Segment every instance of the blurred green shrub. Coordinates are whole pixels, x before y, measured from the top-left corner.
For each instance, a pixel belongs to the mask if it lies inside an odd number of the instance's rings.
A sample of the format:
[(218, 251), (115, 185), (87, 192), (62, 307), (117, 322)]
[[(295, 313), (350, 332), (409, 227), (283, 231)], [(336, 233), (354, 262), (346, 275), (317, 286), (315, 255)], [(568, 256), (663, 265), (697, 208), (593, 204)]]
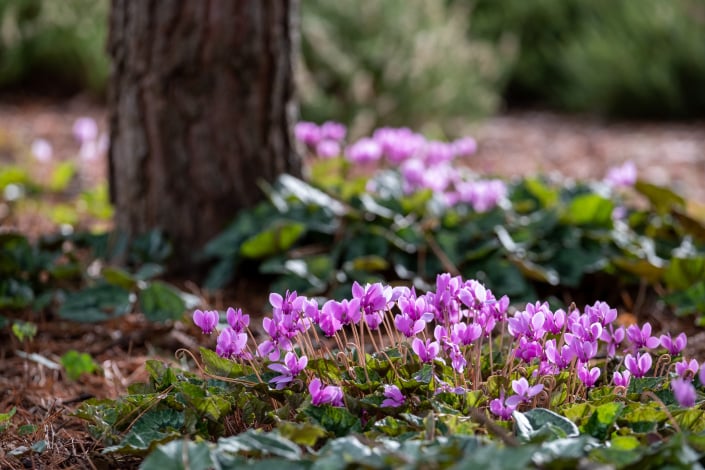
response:
[(381, 125), (405, 125), (422, 130), (432, 122), (437, 126), (433, 131), (454, 135), (469, 118), (485, 116), (497, 109), (505, 68), (512, 55), (511, 48), (469, 37), (469, 10), (459, 3), (450, 5), (446, 2), (421, 0), (392, 0), (365, 2), (354, 0), (307, 0), (301, 3), (302, 61), (299, 77), (302, 118), (319, 122), (332, 118), (350, 124), (354, 135), (364, 134)]
[(516, 103), (537, 102), (560, 108), (615, 116), (680, 118), (705, 115), (705, 2), (700, 0), (533, 0), (474, 0), (472, 35), (497, 41), (512, 36), (519, 45), (519, 55), (512, 69), (505, 96)]
[(108, 0), (0, 0), (0, 86), (5, 88), (32, 85), (39, 86), (44, 90), (76, 91), (86, 89), (96, 92), (103, 92), (107, 80), (109, 65), (106, 50)]

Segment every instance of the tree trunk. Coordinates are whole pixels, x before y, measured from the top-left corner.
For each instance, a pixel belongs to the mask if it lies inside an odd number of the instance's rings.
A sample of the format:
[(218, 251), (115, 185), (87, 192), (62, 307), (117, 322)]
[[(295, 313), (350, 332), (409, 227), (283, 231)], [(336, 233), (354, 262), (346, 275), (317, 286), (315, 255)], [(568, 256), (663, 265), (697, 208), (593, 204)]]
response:
[(258, 180), (272, 181), (282, 173), (300, 174), (301, 161), (295, 153), (291, 129), (297, 112), (293, 98), (293, 57), (296, 33), (296, 0), (113, 0), (111, 6), (109, 48), (113, 66), (108, 99), (110, 126), (109, 176), (117, 228), (131, 236), (157, 228), (162, 229), (174, 244), (173, 268), (182, 272), (193, 267), (193, 255), (231, 220), (238, 210), (252, 205), (262, 198)]

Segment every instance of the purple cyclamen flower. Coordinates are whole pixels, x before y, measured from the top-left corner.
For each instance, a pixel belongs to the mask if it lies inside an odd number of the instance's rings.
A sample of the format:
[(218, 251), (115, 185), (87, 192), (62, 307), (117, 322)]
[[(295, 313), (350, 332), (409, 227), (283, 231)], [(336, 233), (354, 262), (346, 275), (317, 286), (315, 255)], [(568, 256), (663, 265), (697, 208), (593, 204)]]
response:
[(220, 357), (227, 358), (233, 358), (250, 359), (251, 355), (246, 351), (246, 347), (248, 336), (246, 333), (238, 333), (228, 327), (223, 330), (218, 336), (216, 348), (216, 352)]
[(626, 330), (621, 326), (614, 328), (614, 325), (608, 324), (602, 331), (600, 338), (602, 341), (606, 343), (608, 356), (613, 357), (616, 353), (618, 347), (620, 347), (626, 336)]
[(212, 311), (203, 311), (196, 309), (193, 314), (193, 320), (196, 325), (201, 328), (203, 334), (210, 334), (214, 331), (218, 324), (219, 320), (219, 316), (218, 312), (214, 310)]
[(304, 355), (299, 359), (294, 352), (287, 352), (285, 356), (283, 364), (277, 363), (271, 364), (267, 367), (275, 372), (279, 372), (281, 375), (273, 378), (269, 382), (276, 385), (276, 389), (282, 389), (296, 377), (300, 372), (304, 370), (308, 362), (308, 358)]
[(431, 141), (426, 144), (425, 159), (428, 166), (448, 163), (455, 158), (455, 149), (452, 144), (446, 142), (436, 141)]
[(329, 405), (340, 407), (344, 406), (343, 401), (343, 393), (340, 387), (330, 385), (326, 386), (323, 386), (319, 378), (314, 378), (309, 385), (309, 392), (311, 395), (311, 401), (314, 406)]
[(512, 415), (516, 408), (517, 404), (511, 405), (508, 402), (508, 398), (505, 402), (504, 395), (504, 391), (500, 392), (500, 397), (491, 401), (489, 407), (491, 412), (501, 420), (508, 420)]
[(558, 368), (562, 370), (568, 367), (575, 356), (575, 353), (569, 345), (565, 344), (559, 349), (557, 348), (555, 338), (547, 341), (544, 347), (544, 350), (546, 357), (550, 363), (555, 364)]
[(346, 148), (346, 155), (349, 160), (354, 163), (366, 163), (378, 161), (382, 155), (382, 148), (380, 144), (371, 138), (363, 138)]
[(621, 372), (615, 371), (613, 375), (613, 382), (615, 386), (628, 387), (630, 382), (631, 374), (628, 369)]
[(674, 339), (672, 339), (670, 333), (665, 334), (660, 336), (660, 340), (661, 346), (665, 348), (668, 352), (670, 354), (674, 356), (678, 355), (686, 347), (687, 341), (687, 337), (685, 333), (681, 333)]
[(415, 338), (412, 342), (412, 349), (418, 356), (423, 363), (429, 363), (433, 361), (437, 356), (440, 350), (440, 344), (436, 341), (431, 342), (429, 338), (425, 342), (419, 338)]
[(72, 131), (75, 139), (82, 144), (88, 141), (92, 141), (96, 139), (98, 135), (98, 127), (94, 119), (87, 117), (82, 117), (77, 119), (74, 123)]
[[(570, 347), (575, 355), (581, 362), (586, 363), (596, 355), (598, 351), (598, 346), (597, 342), (589, 341), (590, 340), (584, 341), (577, 337), (573, 337), (570, 343)], [(566, 334), (566, 338), (568, 337)]]
[(415, 336), (420, 332), (424, 330), (426, 326), (426, 322), (422, 319), (414, 320), (407, 315), (402, 313), (395, 316), (394, 320), (395, 328), (403, 334), (408, 338)]
[(675, 368), (677, 375), (681, 378), (685, 380), (692, 380), (698, 372), (699, 366), (697, 359), (692, 359), (688, 361), (684, 358), (683, 360), (675, 364)]
[(381, 405), (383, 407), (390, 407), (394, 408), (402, 406), (405, 402), (405, 398), (397, 386), (393, 385), (384, 385), (384, 395), (386, 398)]
[(592, 306), (585, 306), (585, 314), (587, 315), (591, 322), (599, 322), (602, 326), (606, 326), (616, 320), (618, 313), (616, 309), (612, 308), (605, 302), (598, 301)]
[(451, 337), (452, 341), (466, 347), (482, 336), (482, 328), (479, 324), (475, 323), (466, 324), (465, 322), (460, 322), (452, 326), (452, 330)]
[(340, 123), (332, 121), (325, 121), (320, 127), (321, 138), (338, 142), (343, 140), (346, 136), (347, 130), (346, 126)]
[(244, 332), (248, 328), (250, 321), (250, 316), (246, 314), (243, 315), (241, 308), (235, 309), (228, 307), (226, 314), (227, 322), (234, 331), (239, 332)]
[(652, 328), (649, 322), (646, 322), (641, 329), (636, 325), (630, 325), (627, 329), (627, 336), (637, 350), (644, 347), (648, 349), (653, 349), (659, 346), (660, 342), (659, 338), (651, 335)]
[(53, 155), (53, 148), (51, 144), (46, 140), (41, 138), (33, 141), (31, 147), (31, 151), (37, 161), (45, 163), (51, 160)]
[(635, 164), (631, 161), (627, 161), (623, 165), (610, 168), (605, 178), (606, 183), (613, 187), (627, 187), (632, 186), (636, 183), (637, 177), (637, 170)]
[(695, 388), (691, 382), (680, 378), (676, 378), (671, 381), (671, 388), (676, 400), (681, 407), (689, 408), (695, 406), (696, 396), (696, 392)]
[(601, 372), (598, 367), (594, 367), (588, 370), (588, 364), (581, 364), (578, 368), (578, 377), (583, 383), (587, 388), (592, 388), (600, 376)]
[(477, 143), (475, 139), (471, 137), (463, 137), (452, 142), (453, 147), (456, 154), (459, 157), (472, 156), (477, 150)]
[(258, 347), (258, 354), (263, 357), (267, 355), (270, 361), (278, 361), (280, 357), (282, 349), (288, 351), (292, 349), (291, 342), (282, 332), (276, 320), (268, 317), (265, 317), (262, 322), (263, 328), (270, 337), (270, 339), (263, 341)]
[(631, 354), (626, 354), (624, 361), (625, 365), (632, 375), (639, 378), (644, 377), (651, 367), (652, 365), (652, 356), (648, 353), (637, 353), (636, 357)]
[(333, 158), (341, 155), (341, 147), (339, 143), (335, 141), (326, 139), (327, 140), (321, 140), (315, 147), (315, 152), (317, 156), (326, 159)]
[(294, 133), (297, 140), (311, 147), (315, 147), (321, 139), (321, 131), (318, 125), (312, 122), (301, 121), (297, 123), (294, 128)]
[(538, 384), (530, 387), (526, 378), (522, 377), (517, 380), (512, 380), (512, 388), (516, 394), (509, 397), (506, 401), (507, 405), (515, 407), (522, 402), (528, 403), (529, 401), (543, 390), (544, 386), (543, 384)]
[(515, 355), (526, 363), (530, 363), (534, 358), (540, 358), (543, 354), (543, 348), (539, 342), (527, 339), (527, 337), (521, 337), (517, 346), (515, 350)]

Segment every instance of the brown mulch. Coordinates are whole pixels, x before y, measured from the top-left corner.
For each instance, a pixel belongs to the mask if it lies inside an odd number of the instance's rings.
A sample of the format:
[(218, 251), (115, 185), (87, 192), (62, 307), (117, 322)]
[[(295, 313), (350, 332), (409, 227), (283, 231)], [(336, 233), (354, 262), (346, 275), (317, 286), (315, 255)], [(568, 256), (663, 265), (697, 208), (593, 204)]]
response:
[[(81, 325), (31, 318), (39, 327), (38, 337), (27, 346), (20, 345), (9, 333), (0, 333), (0, 414), (17, 409), (9, 428), (0, 434), (0, 468), (131, 468), (136, 461), (121, 461), (100, 454), (100, 446), (89, 436), (84, 422), (70, 415), (88, 398), (114, 398), (125, 394), (129, 384), (147, 379), (145, 361), (152, 358), (173, 361), (173, 352), (182, 346), (195, 351), (198, 341), (205, 341), (192, 327), (179, 322), (166, 326), (150, 324), (139, 315), (129, 315), (113, 322), (97, 325)], [(643, 179), (673, 187), (687, 197), (705, 204), (705, 123), (614, 123), (542, 112), (520, 112), (497, 117), (472, 127), (472, 134), (479, 142), (479, 151), (470, 162), (477, 171), (510, 177), (538, 173), (557, 172), (578, 179), (603, 177), (610, 166), (633, 159)], [(32, 159), (27, 150), (35, 138), (44, 138), (51, 142), (57, 159), (75, 158), (79, 148), (70, 131), (74, 121), (83, 115), (95, 118), (103, 132), (106, 128), (106, 112), (102, 107), (85, 99), (60, 102), (34, 100), (0, 104), (0, 166), (16, 158)], [(70, 381), (63, 372), (17, 356), (26, 346), (29, 353), (36, 353), (56, 363), (65, 352), (71, 349), (90, 353), (101, 367), (101, 373), (83, 376), (77, 381)], [(693, 329), (689, 322), (676, 322), (663, 311), (657, 309), (649, 313), (660, 328), (676, 332), (686, 328), (691, 334), (690, 354), (705, 360), (705, 332)], [(25, 233), (45, 233), (55, 229), (44, 217), (23, 218), (16, 228)], [(231, 295), (241, 305), (255, 309), (262, 299), (253, 299), (251, 286), (240, 286)], [(86, 184), (93, 184), (105, 177), (105, 160), (93, 161)], [(29, 447), (43, 439), (47, 442), (47, 450), (40, 454), (29, 452), (17, 458), (9, 453), (22, 446)], [(223, 297), (209, 300), (216, 309), (227, 306)], [(34, 424), (34, 429), (24, 432), (20, 426)]]

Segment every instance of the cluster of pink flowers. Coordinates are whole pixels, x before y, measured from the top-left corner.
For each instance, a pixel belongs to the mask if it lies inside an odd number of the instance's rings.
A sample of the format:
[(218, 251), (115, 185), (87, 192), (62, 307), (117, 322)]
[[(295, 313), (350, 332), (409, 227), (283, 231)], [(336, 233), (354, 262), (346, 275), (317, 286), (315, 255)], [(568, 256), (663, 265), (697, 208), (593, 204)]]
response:
[(320, 158), (328, 158), (343, 156), (349, 161), (357, 165), (368, 164), (386, 165), (399, 170), (403, 179), (404, 189), (407, 194), (429, 189), (441, 196), (441, 200), (448, 206), (454, 206), (459, 203), (470, 204), (476, 212), (485, 212), (493, 208), (506, 198), (507, 190), (505, 183), (500, 180), (485, 180), (474, 178), (469, 178), (469, 174), (460, 171), (453, 165), (456, 160), (473, 155), (477, 149), (477, 142), (471, 137), (465, 137), (449, 142), (429, 140), (407, 128), (395, 128), (385, 127), (376, 130), (371, 137), (364, 137), (347, 146), (343, 142), (346, 133), (343, 125), (329, 121), (321, 125), (310, 122), (299, 122), (295, 128), (295, 134), (298, 140), (307, 146), (310, 152)]
[[(450, 364), (460, 382), (449, 385), (437, 377), (438, 392), (464, 393), (468, 388), (480, 386), (478, 347), (491, 340), (499, 326), (512, 337), (506, 362), (493, 372), (515, 377), (518, 365), (534, 371), (531, 376), (514, 378), (511, 382), (512, 395), (505, 396), (507, 390), (500, 390), (499, 396), (490, 402), (489, 410), (500, 419), (508, 419), (519, 406), (528, 406), (545, 388), (540, 378), (568, 370), (573, 372), (585, 389), (595, 387), (604, 371), (594, 365), (598, 353), (621, 360), (611, 380), (615, 386), (628, 387), (632, 377), (640, 378), (653, 374), (653, 353), (665, 351), (672, 356), (680, 355), (687, 342), (685, 334), (653, 336), (651, 324), (624, 326), (617, 324), (617, 311), (602, 301), (586, 307), (582, 313), (577, 309), (552, 311), (546, 302), (530, 303), (508, 316), (509, 300), (506, 296), (498, 298), (480, 282), (442, 273), (436, 280), (435, 290), (420, 295), (412, 288), (378, 283), (363, 285), (354, 282), (351, 299), (329, 300), (321, 305), (314, 299), (288, 292), (284, 295), (270, 294), (272, 315), (264, 318), (262, 324), (265, 336), (251, 353), (246, 340), (253, 337), (249, 331), (249, 317), (239, 310), (227, 309), (227, 326), (219, 333), (216, 352), (223, 357), (239, 360), (269, 360), (268, 369), (279, 374), (269, 381), (273, 388), (282, 389), (299, 377), (308, 383), (313, 405), (327, 404), (343, 406), (343, 391), (334, 385), (325, 385), (307, 368), (311, 356), (322, 357), (327, 353), (321, 348), (321, 336), (335, 339), (344, 351), (351, 333), (357, 349), (366, 349), (359, 338), (367, 334), (373, 341), (375, 335), (406, 355), (406, 359), (428, 364), (439, 362)], [(705, 380), (705, 367), (701, 369), (696, 360), (683, 360), (674, 365), (675, 373), (672, 387), (677, 401), (685, 407), (696, 399), (692, 380), (698, 374)], [(207, 335), (218, 329), (218, 312), (196, 310), (192, 319)], [(407, 400), (397, 387), (386, 385), (382, 389), (385, 407), (401, 407)]]

